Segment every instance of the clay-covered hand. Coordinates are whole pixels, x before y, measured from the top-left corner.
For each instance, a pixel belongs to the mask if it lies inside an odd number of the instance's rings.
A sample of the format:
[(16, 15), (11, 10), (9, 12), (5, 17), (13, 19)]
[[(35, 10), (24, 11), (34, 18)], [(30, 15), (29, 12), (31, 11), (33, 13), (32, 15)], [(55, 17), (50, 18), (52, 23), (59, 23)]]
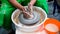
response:
[(28, 12), (24, 11), (23, 13), (24, 17), (28, 19), (32, 17), (32, 15)]
[(32, 5), (33, 7), (32, 3), (29, 3), (28, 6), (29, 9), (32, 9)]
[(37, 0), (31, 0), (29, 4), (28, 2), (28, 7), (32, 12), (32, 8), (36, 1)]
[(29, 3), (28, 5), (28, 9), (32, 10), (33, 5), (31, 4), (33, 3)]
[(28, 6), (29, 13), (32, 14), (33, 8), (32, 10), (33, 4), (31, 3), (29, 3)]

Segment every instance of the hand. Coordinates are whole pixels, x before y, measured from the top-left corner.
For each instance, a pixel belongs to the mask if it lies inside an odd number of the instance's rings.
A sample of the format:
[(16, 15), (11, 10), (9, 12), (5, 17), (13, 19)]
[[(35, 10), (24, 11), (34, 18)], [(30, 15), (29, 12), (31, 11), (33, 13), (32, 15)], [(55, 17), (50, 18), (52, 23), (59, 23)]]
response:
[(32, 3), (30, 3), (29, 2), (28, 7), (31, 11), (33, 6)]
[(31, 12), (28, 12), (25, 8), (25, 11), (23, 11), (23, 14), (25, 18), (32, 18), (33, 16), (29, 13)]
[(32, 16), (28, 13), (30, 12), (25, 12), (24, 10), (23, 14), (25, 18), (30, 18)]
[(28, 8), (30, 12), (31, 15), (32, 13), (32, 9), (33, 5), (34, 4), (30, 3), (28, 4)]
[(25, 11), (25, 8), (22, 6), (21, 5), (20, 10), (22, 10), (23, 13)]
[(22, 7), (22, 12), (25, 18), (32, 18), (31, 12), (29, 12), (26, 10), (27, 8)]

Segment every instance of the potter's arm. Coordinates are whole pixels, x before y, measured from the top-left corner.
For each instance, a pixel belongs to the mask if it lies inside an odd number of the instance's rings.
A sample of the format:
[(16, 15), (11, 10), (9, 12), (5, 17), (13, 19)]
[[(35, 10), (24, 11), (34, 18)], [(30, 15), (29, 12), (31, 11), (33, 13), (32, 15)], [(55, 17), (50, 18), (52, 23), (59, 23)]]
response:
[[(24, 16), (28, 18), (31, 17), (26, 11), (25, 13), (25, 8), (15, 0), (9, 0), (9, 3), (10, 1), (12, 5), (13, 5), (17, 8), (23, 11)], [(31, 0), (29, 4), (34, 5), (34, 3), (37, 1), (35, 0)]]
[(21, 10), (24, 11), (24, 7), (15, 0), (9, 0), (9, 3), (10, 1), (12, 5)]
[(21, 10), (22, 10), (23, 13), (25, 17), (31, 17), (25, 12), (25, 8), (15, 0), (9, 0), (10, 3), (17, 8)]
[[(24, 7), (15, 0), (9, 0), (9, 2), (10, 2), (17, 8), (24, 11), (25, 10)], [(35, 0), (31, 0), (29, 4), (34, 5), (34, 3), (37, 1)]]
[(36, 1), (37, 0), (31, 0), (29, 4), (30, 4), (34, 5)]

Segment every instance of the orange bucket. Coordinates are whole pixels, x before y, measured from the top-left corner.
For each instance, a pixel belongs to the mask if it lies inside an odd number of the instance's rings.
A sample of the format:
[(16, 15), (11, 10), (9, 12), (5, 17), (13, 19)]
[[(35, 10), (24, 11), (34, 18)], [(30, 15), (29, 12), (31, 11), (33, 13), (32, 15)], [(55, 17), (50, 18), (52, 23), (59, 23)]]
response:
[(44, 26), (44, 28), (47, 33), (50, 34), (58, 34), (60, 30), (60, 22), (57, 20), (53, 18), (49, 18), (45, 21)]

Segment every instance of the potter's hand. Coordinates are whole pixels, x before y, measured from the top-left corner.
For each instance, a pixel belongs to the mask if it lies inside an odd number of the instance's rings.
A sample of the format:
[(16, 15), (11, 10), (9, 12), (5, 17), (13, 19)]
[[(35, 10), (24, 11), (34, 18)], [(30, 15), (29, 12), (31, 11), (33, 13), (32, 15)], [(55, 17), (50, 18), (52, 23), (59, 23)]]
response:
[(28, 2), (28, 7), (31, 11), (34, 4), (35, 4), (36, 0), (31, 0), (29, 4)]
[(22, 5), (20, 8), (20, 10), (25, 11), (25, 9)]
[(28, 9), (32, 10), (33, 5), (31, 4), (33, 3), (29, 3), (28, 5)]
[(28, 19), (29, 18), (31, 18), (31, 15), (27, 12), (23, 12), (24, 17)]
[(28, 5), (28, 9), (30, 13), (31, 15), (32, 13), (32, 7), (33, 7), (32, 3), (29, 3)]
[(29, 10), (30, 9), (32, 9), (32, 5), (33, 6), (30, 2), (28, 5)]
[(30, 11), (29, 13), (26, 9), (24, 12), (23, 10), (23, 14), (25, 18), (32, 18), (33, 17), (30, 13)]

